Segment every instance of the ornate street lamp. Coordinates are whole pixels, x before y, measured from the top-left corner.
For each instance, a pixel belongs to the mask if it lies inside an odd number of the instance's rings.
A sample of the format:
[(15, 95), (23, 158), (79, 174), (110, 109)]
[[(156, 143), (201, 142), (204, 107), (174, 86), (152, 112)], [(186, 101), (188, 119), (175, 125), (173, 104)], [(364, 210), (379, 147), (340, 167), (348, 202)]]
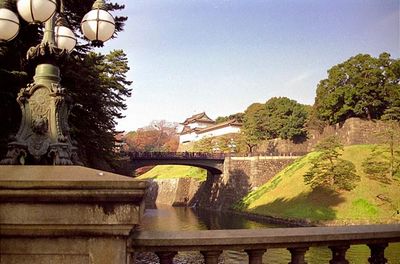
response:
[(12, 7), (10, 3), (8, 1), (4, 1), (2, 0), (0, 3), (0, 41), (9, 41), (15, 38), (17, 35), (19, 31), (19, 20), (17, 15), (12, 11)]
[(48, 20), (53, 16), (56, 11), (57, 6), (57, 2), (54, 0), (17, 0), (17, 6), (18, 12), (22, 18), (26, 21), (30, 23), (40, 23), (44, 22)]
[[(19, 29), (19, 18), (14, 12), (15, 6), (20, 16), (26, 21), (32, 23), (45, 23), (44, 35), (41, 43), (27, 51), (27, 59), (38, 62), (35, 72), (34, 81), (20, 90), (17, 99), (22, 112), (22, 118), (19, 130), (14, 139), (9, 143), (6, 158), (1, 161), (2, 164), (48, 164), (61, 165), (80, 164), (76, 153), (77, 149), (69, 134), (68, 117), (70, 109), (69, 105), (66, 101), (66, 89), (60, 86), (60, 71), (55, 62), (60, 58), (72, 51), (76, 44), (76, 38), (73, 31), (69, 29), (63, 16), (63, 0), (56, 0), (0, 0), (0, 42), (9, 41), (17, 36)], [(85, 36), (95, 45), (101, 45), (112, 36), (115, 30), (115, 23), (113, 18), (105, 9), (105, 4), (103, 0), (97, 0), (93, 5), (92, 10), (84, 18), (82, 22), (82, 30)], [(96, 15), (96, 19), (93, 18), (93, 11)]]
[(236, 151), (236, 144), (233, 138), (232, 137), (227, 145), (230, 149), (230, 152), (233, 153)]
[(111, 14), (105, 11), (105, 3), (101, 0), (97, 0), (93, 5), (92, 10), (85, 15), (82, 20), (81, 27), (82, 31), (87, 38), (92, 41), (92, 45), (97, 46), (102, 46), (104, 42), (108, 40), (113, 36), (115, 29), (115, 22)]

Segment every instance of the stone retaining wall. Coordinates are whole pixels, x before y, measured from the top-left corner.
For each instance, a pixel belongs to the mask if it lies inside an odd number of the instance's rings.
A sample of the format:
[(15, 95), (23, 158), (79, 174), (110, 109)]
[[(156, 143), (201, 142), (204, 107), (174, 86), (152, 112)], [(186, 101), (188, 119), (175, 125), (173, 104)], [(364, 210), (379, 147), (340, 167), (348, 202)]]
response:
[(187, 178), (164, 180), (152, 180), (150, 186), (146, 200), (146, 208), (154, 208), (156, 204), (163, 204), (179, 206), (198, 206), (211, 209), (222, 210), (230, 208), (236, 202), (246, 195), (252, 190), (259, 187), (270, 180), (276, 174), (286, 166), (294, 161), (295, 157), (281, 157), (277, 158), (269, 157), (237, 157), (233, 158), (226, 158), (224, 164), (224, 170), (223, 174), (219, 175), (208, 174), (206, 181), (201, 183), (195, 180)]
[(349, 118), (343, 123), (325, 127), (322, 132), (315, 130), (310, 130), (308, 138), (304, 143), (294, 143), (289, 140), (275, 139), (263, 142), (258, 149), (259, 152), (264, 152), (268, 153), (272, 152), (289, 153), (309, 152), (312, 151), (316, 144), (321, 140), (329, 136), (335, 135), (338, 136), (343, 145), (372, 144), (382, 143), (382, 137), (378, 136), (387, 128), (387, 124), (385, 122), (378, 120), (370, 121), (357, 118)]
[(197, 202), (201, 208), (202, 207), (220, 210), (229, 209), (231, 206), (253, 190), (268, 182), (271, 178), (288, 165), (292, 163), (297, 158), (293, 157), (281, 157), (277, 158), (269, 157), (236, 157), (234, 158), (226, 158), (224, 166), (224, 173), (220, 175), (209, 175), (206, 182), (202, 186), (201, 194), (198, 198)]
[(189, 205), (194, 198), (198, 191), (201, 183), (195, 180), (188, 178), (176, 178), (178, 179), (158, 180), (150, 180), (150, 186), (147, 191), (145, 203), (146, 203), (146, 208), (156, 208), (156, 204), (162, 204), (178, 206), (185, 206)]

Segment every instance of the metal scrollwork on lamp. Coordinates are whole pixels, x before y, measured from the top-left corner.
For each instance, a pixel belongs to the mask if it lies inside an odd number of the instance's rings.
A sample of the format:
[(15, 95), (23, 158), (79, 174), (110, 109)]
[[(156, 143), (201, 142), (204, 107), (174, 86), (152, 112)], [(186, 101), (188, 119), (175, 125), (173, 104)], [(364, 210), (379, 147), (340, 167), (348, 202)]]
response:
[[(6, 156), (0, 164), (44, 164), (63, 165), (80, 164), (75, 143), (70, 137), (68, 122), (67, 122), (70, 109), (66, 94), (66, 89), (60, 86), (60, 71), (57, 65), (58, 59), (70, 53), (74, 48), (77, 42), (76, 36), (69, 27), (63, 15), (64, 8), (62, 0), (0, 0), (0, 42), (12, 41), (18, 34), (20, 24), (16, 9), (21, 18), (30, 23), (45, 23), (43, 39), (38, 45), (29, 49), (27, 53), (28, 60), (36, 62), (34, 81), (20, 90), (17, 100), (22, 112), (22, 118), (19, 131), (8, 145), (8, 151)], [(106, 11), (106, 6), (103, 0), (97, 0), (93, 5), (92, 10), (83, 17), (81, 27), (83, 34), (95, 46), (100, 46), (114, 35), (115, 23), (113, 16)]]

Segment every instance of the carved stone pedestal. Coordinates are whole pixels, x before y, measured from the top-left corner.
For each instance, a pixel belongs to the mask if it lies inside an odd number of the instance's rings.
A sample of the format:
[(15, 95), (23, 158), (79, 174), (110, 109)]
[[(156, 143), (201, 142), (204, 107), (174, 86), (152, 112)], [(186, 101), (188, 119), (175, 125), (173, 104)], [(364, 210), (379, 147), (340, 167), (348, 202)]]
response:
[(89, 264), (129, 263), (129, 257), (126, 251), (128, 235), (139, 222), (144, 209), (143, 198), (146, 187), (146, 182), (135, 180), (131, 178), (78, 166), (0, 166), (0, 264), (28, 263)]

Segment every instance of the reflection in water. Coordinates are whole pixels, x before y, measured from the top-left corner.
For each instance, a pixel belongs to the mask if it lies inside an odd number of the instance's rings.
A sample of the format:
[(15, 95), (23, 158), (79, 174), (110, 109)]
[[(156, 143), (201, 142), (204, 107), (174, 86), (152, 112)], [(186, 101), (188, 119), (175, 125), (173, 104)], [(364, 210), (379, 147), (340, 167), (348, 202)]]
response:
[(146, 209), (140, 228), (142, 230), (165, 231), (177, 231), (200, 230), (207, 230), (207, 226), (199, 219), (191, 208), (181, 207), (173, 207), (166, 205), (157, 205), (157, 209)]
[[(281, 226), (249, 220), (241, 216), (229, 213), (223, 213), (198, 209), (194, 210), (190, 208), (165, 206), (157, 205), (158, 209), (150, 209), (146, 210), (140, 229), (144, 230), (163, 231), (177, 231), (219, 229), (251, 229), (264, 228), (283, 227)], [(311, 247), (306, 256), (308, 264), (315, 264), (328, 263), (331, 258), (331, 251), (326, 247)], [(369, 250), (366, 245), (357, 245), (351, 247), (346, 254), (348, 261), (352, 264), (361, 264), (368, 263)], [(263, 258), (263, 263), (286, 264), (290, 261), (290, 253), (285, 249), (268, 249)], [(243, 252), (233, 251), (224, 251), (225, 264), (235, 264), (248, 263), (247, 255)], [(388, 260), (388, 264), (400, 264), (400, 243), (390, 244), (390, 245), (385, 251), (385, 255)]]

